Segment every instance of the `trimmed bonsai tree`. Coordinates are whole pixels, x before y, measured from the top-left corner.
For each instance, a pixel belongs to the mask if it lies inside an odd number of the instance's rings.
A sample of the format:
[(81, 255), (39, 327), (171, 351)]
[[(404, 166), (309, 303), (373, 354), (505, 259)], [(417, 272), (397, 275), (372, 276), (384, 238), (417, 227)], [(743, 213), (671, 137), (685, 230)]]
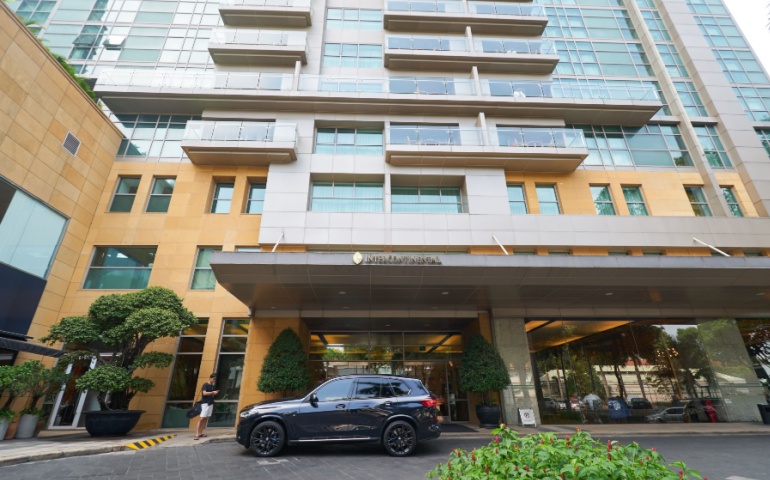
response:
[(258, 390), (264, 393), (281, 392), (284, 397), (291, 391), (303, 390), (307, 388), (311, 377), (304, 348), (298, 335), (291, 328), (286, 328), (278, 336), (270, 347), (265, 357), (257, 386)]
[(127, 410), (132, 399), (138, 392), (147, 393), (154, 385), (154, 381), (139, 375), (138, 371), (151, 367), (166, 368), (171, 364), (174, 355), (160, 352), (144, 352), (155, 339), (177, 337), (181, 331), (196, 323), (196, 317), (183, 306), (181, 298), (171, 290), (161, 287), (150, 287), (140, 291), (124, 294), (113, 294), (100, 297), (90, 305), (87, 316), (66, 317), (51, 327), (48, 335), (40, 340), (49, 344), (61, 342), (72, 350), (63, 357), (63, 363), (70, 361), (91, 362), (95, 357), (98, 364), (75, 381), (76, 390), (98, 392), (97, 399), (102, 410)]
[(458, 370), (458, 386), (460, 391), (480, 394), (482, 398), (481, 404), (486, 406), (494, 404), (492, 392), (498, 392), (510, 384), (510, 378), (508, 370), (504, 362), (492, 344), (478, 333), (469, 337), (467, 344), (463, 349), (460, 366)]

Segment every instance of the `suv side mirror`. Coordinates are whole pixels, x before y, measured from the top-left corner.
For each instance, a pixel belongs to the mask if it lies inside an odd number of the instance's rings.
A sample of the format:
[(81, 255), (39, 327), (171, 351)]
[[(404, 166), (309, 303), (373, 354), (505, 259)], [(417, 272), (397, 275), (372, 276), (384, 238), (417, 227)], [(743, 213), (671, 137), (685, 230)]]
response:
[(315, 404), (318, 403), (318, 398), (315, 393), (312, 393), (309, 398), (309, 400), (311, 404)]

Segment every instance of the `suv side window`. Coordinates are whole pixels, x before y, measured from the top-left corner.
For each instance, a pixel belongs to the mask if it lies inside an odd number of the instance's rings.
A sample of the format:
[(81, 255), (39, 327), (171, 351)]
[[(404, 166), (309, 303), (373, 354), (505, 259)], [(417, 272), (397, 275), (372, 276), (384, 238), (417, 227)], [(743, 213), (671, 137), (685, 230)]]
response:
[(404, 396), (409, 395), (411, 390), (407, 384), (407, 383), (402, 380), (390, 379), (390, 383), (393, 390), (395, 396)]
[(389, 383), (380, 378), (358, 378), (356, 386), (353, 396), (353, 398), (358, 399), (380, 398), (385, 396), (384, 388), (390, 389)]
[(344, 379), (331, 382), (325, 385), (315, 392), (319, 402), (347, 400), (353, 383), (353, 379)]

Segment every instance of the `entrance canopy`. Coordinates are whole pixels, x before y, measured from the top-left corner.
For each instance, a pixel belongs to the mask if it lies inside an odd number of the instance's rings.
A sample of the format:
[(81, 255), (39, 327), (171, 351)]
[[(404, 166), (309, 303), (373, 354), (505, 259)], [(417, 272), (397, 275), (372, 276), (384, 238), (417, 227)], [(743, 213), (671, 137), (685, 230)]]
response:
[(219, 283), (247, 306), (253, 316), (270, 317), (289, 314), (305, 317), (336, 317), (343, 316), (400, 317), (423, 316), (463, 317), (482, 310), (492, 310), (496, 316), (562, 316), (566, 317), (619, 316), (655, 317), (660, 316), (712, 317), (731, 316), (770, 316), (770, 258), (745, 257), (519, 256), (453, 254), (427, 255), (320, 253), (270, 253), (214, 252), (211, 266)]

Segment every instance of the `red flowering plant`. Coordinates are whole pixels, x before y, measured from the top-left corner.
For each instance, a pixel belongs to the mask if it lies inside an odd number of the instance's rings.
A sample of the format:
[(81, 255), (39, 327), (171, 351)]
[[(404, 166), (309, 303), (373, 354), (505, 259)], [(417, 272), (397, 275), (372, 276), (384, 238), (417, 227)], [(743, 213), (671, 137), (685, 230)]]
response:
[(494, 439), (487, 445), (469, 452), (458, 449), (453, 450), (446, 463), (441, 463), (425, 475), (430, 479), (451, 480), (533, 479), (546, 480), (600, 479), (605, 480), (644, 480), (671, 479), (706, 480), (696, 471), (687, 467), (683, 462), (667, 463), (663, 456), (654, 449), (645, 449), (636, 443), (621, 445), (614, 440), (603, 444), (592, 438), (589, 434), (578, 429), (574, 435), (561, 438), (552, 433), (531, 434), (519, 436), (517, 432), (503, 425), (493, 431)]

